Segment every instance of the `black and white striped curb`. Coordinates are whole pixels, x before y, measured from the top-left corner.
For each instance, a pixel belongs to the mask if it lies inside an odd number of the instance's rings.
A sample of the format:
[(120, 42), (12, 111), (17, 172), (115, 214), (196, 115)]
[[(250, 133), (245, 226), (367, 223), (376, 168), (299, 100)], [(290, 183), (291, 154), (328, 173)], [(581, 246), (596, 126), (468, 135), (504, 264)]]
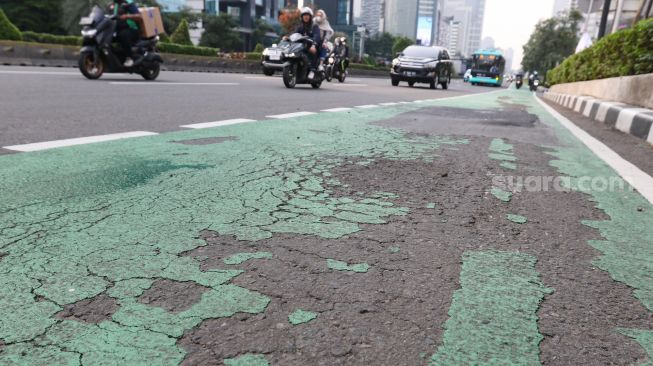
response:
[(616, 102), (609, 102), (586, 96), (576, 96), (551, 92), (544, 93), (545, 98), (594, 120), (605, 124), (625, 133), (627, 133), (642, 139), (653, 145), (653, 110)]

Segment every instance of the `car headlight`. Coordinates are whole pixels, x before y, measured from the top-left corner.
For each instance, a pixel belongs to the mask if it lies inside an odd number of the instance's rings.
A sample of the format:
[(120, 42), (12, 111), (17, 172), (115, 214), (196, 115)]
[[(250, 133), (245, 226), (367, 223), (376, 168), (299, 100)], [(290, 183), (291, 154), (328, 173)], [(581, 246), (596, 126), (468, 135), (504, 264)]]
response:
[(438, 63), (437, 61), (432, 61), (434, 62), (430, 62), (426, 64), (426, 67), (430, 69), (432, 69), (436, 68)]
[(399, 59), (395, 58), (397, 59), (393, 59), (392, 64), (393, 67), (398, 65), (400, 63)]
[(88, 30), (82, 30), (81, 33), (83, 37), (95, 37), (97, 33), (97, 30), (95, 29), (92, 29)]
[(264, 56), (268, 56), (269, 54), (269, 49), (267, 48), (263, 50), (262, 55)]

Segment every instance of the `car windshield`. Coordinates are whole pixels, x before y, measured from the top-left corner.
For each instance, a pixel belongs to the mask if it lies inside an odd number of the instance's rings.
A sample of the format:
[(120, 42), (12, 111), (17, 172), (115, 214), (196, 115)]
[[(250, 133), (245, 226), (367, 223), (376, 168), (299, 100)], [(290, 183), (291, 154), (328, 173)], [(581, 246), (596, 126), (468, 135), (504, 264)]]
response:
[(437, 58), (438, 53), (437, 49), (429, 47), (411, 46), (404, 50), (403, 55), (409, 57), (430, 58)]
[(94, 6), (89, 17), (95, 22), (97, 23), (97, 22), (101, 21), (105, 14), (103, 10), (98, 6)]
[(473, 55), (473, 66), (472, 66), (474, 70), (494, 72), (499, 72), (499, 68), (501, 60), (501, 56), (491, 55), (485, 54)]

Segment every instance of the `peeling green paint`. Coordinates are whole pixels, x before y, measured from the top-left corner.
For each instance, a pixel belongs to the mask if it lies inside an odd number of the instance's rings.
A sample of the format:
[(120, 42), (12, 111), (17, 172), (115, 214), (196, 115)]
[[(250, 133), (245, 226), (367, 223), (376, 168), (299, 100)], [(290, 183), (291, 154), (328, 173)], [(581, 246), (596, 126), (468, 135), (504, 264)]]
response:
[(327, 259), (327, 265), (329, 269), (341, 271), (349, 271), (359, 273), (363, 273), (367, 272), (370, 266), (366, 263), (351, 264), (351, 265), (345, 262), (332, 259)]
[(292, 313), (288, 316), (288, 321), (293, 325), (297, 325), (310, 322), (311, 321), (317, 318), (318, 314), (314, 312), (306, 311), (301, 309), (297, 309)]
[(517, 165), (513, 163), (509, 162), (504, 162), (500, 163), (500, 166), (506, 169), (511, 170), (515, 170), (517, 169)]
[[(273, 125), (256, 123), (174, 133), (0, 157), (0, 251), (5, 254), (0, 261), (0, 340), (6, 344), (0, 358), (2, 365), (20, 354), (29, 354), (32, 359), (68, 360), (83, 359), (113, 363), (178, 364), (186, 352), (176, 346), (176, 338), (206, 319), (232, 316), (236, 312), (263, 312), (270, 299), (260, 294), (229, 283), (243, 271), (220, 269), (200, 271), (198, 258), (187, 257), (183, 254), (206, 244), (199, 234), (206, 229), (247, 242), (269, 238), (276, 233), (314, 235), (332, 240), (359, 231), (362, 223), (385, 223), (390, 216), (405, 215), (409, 210), (391, 203), (394, 194), (379, 192), (340, 198), (332, 196), (332, 189), (343, 184), (331, 178), (332, 169), (352, 161), (372, 162), (377, 159), (406, 160), (429, 158), (438, 147), (469, 143), (464, 139), (407, 135), (401, 130), (368, 125), (420, 107), (411, 105), (367, 111), (355, 111), (346, 115), (326, 114), (279, 121)], [(176, 314), (136, 301), (138, 297), (158, 279), (195, 283), (210, 288), (192, 308)], [(97, 325), (57, 319), (54, 315), (69, 304), (104, 293), (116, 299), (120, 306), (111, 320)], [(227, 144), (187, 145), (169, 142), (208, 138), (232, 136), (236, 139)], [(355, 265), (354, 270), (368, 269), (362, 265)], [(48, 345), (36, 345), (46, 338)], [(310, 132), (318, 128), (325, 133)]]
[(437, 206), (437, 204), (435, 203), (428, 203), (426, 206), (427, 209), (435, 209)]
[(639, 366), (653, 366), (653, 357), (651, 357), (653, 354), (653, 331), (649, 330), (635, 329), (622, 329), (617, 330), (624, 335), (635, 340), (645, 350), (649, 357), (645, 362), (639, 364)]
[(491, 194), (495, 196), (498, 199), (504, 202), (510, 202), (513, 194), (510, 192), (508, 192), (496, 187), (492, 187)]
[(241, 264), (251, 259), (273, 259), (273, 254), (269, 252), (256, 252), (254, 253), (239, 253), (235, 254), (223, 259), (223, 262), (228, 265), (232, 265)]
[(461, 288), (455, 292), (449, 312), (449, 317), (444, 326), (443, 342), (431, 360), (429, 365), (539, 365), (539, 344), (543, 337), (538, 330), (536, 313), (543, 298), (552, 291), (544, 287), (535, 268), (536, 258), (526, 254), (496, 251), (480, 251), (464, 253), (460, 278)]
[(527, 222), (527, 218), (525, 216), (512, 214), (507, 214), (506, 217), (509, 221), (519, 224), (524, 224)]
[(233, 358), (228, 359), (224, 359), (225, 366), (266, 366), (270, 365), (264, 355), (248, 354), (247, 354)]
[(397, 246), (393, 246), (388, 248), (389, 252), (390, 252), (395, 254), (400, 252), (401, 248)]

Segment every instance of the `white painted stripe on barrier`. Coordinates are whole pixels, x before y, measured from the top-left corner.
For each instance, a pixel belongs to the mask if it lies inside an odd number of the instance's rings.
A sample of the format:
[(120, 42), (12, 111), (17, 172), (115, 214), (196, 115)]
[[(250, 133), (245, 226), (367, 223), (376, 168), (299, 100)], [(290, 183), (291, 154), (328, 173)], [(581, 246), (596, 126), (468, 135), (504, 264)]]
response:
[(321, 111), (323, 112), (339, 112), (350, 111), (353, 109), (351, 108), (333, 108), (331, 109), (327, 109)]
[(9, 150), (25, 152), (31, 152), (51, 149), (65, 147), (103, 142), (124, 139), (128, 138), (158, 135), (157, 133), (144, 131), (135, 131), (131, 132), (113, 134), (85, 137), (34, 143), (20, 145), (6, 146), (4, 148)]
[(605, 123), (606, 121), (607, 114), (611, 107), (623, 105), (623, 104), (615, 102), (601, 102), (598, 109), (595, 120)]
[(575, 112), (582, 113), (581, 108), (583, 105), (583, 103), (592, 98), (584, 96), (579, 98), (578, 99), (574, 109)]
[(294, 113), (283, 114), (277, 115), (272, 115), (266, 116), (267, 118), (276, 119), (283, 119), (299, 117), (307, 116), (317, 114), (313, 112), (296, 112)]
[(649, 144), (653, 145), (653, 126), (651, 126), (651, 127), (648, 138), (647, 140)]
[(179, 126), (182, 128), (197, 129), (201, 129), (218, 127), (246, 123), (255, 122), (255, 120), (247, 119), (230, 119), (232, 120), (227, 120), (211, 122), (192, 124)]
[(590, 118), (591, 112), (595, 104), (599, 102), (599, 101), (595, 99), (591, 99), (590, 101), (589, 99), (582, 113), (585, 116)]
[(646, 199), (653, 205), (653, 177), (647, 174), (633, 164), (624, 159), (604, 144), (577, 126), (538, 98), (536, 98), (541, 105), (577, 138), (584, 144), (597, 156), (616, 171), (621, 177), (633, 187)]
[(634, 119), (637, 114), (643, 112), (647, 112), (651, 110), (643, 108), (632, 108), (630, 109), (622, 109), (619, 114), (615, 127), (619, 130), (626, 133), (630, 133), (631, 127)]
[(573, 109), (578, 98), (579, 97), (573, 96), (572, 95), (567, 106), (569, 109)]

